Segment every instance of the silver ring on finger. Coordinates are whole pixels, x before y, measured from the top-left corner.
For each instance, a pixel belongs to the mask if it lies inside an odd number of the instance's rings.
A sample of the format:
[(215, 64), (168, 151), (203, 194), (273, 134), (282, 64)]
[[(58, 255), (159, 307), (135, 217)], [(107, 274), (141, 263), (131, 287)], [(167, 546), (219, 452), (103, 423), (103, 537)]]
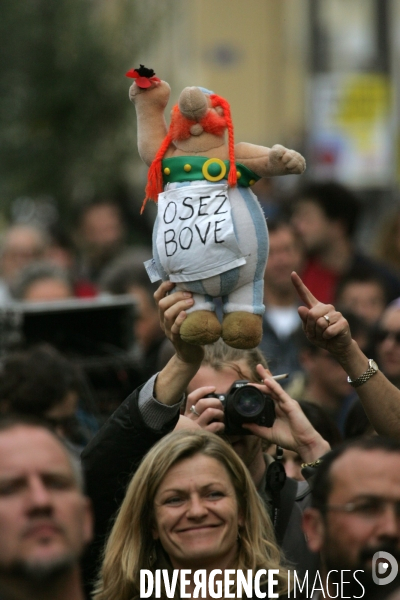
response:
[(194, 404), (190, 408), (190, 412), (195, 415), (199, 417), (200, 415), (197, 411)]
[(323, 318), (327, 321), (328, 325), (328, 327), (331, 323), (331, 322), (330, 318), (328, 314), (324, 315)]

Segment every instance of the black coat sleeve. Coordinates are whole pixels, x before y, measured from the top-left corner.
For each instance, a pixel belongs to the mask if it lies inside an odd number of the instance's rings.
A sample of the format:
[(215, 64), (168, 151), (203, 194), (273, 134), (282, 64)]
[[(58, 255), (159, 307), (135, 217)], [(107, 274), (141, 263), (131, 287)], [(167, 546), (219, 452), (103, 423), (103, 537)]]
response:
[(84, 572), (86, 581), (93, 579), (99, 565), (99, 560), (105, 541), (106, 536), (110, 529), (116, 512), (122, 503), (127, 485), (142, 459), (155, 443), (174, 429), (179, 417), (178, 413), (160, 429), (156, 430), (151, 428), (144, 422), (138, 407), (138, 403), (141, 386), (130, 395), (113, 414), (84, 450), (81, 456), (86, 486), (86, 492), (92, 501), (95, 520), (95, 531), (94, 540), (87, 552), (84, 562)]

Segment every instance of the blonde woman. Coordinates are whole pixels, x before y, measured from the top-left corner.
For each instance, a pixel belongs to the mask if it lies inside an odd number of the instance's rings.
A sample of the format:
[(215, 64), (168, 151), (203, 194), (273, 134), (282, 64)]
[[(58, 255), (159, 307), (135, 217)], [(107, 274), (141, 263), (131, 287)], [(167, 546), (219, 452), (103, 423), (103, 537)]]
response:
[[(158, 569), (189, 569), (193, 571), (204, 569), (209, 573), (215, 569), (241, 569), (245, 575), (250, 568), (254, 576), (259, 569), (277, 569), (280, 573), (273, 575), (278, 582), (274, 589), (281, 596), (287, 593), (287, 570), (283, 567), (280, 551), (275, 542), (273, 527), (247, 470), (232, 448), (215, 434), (205, 431), (190, 430), (174, 432), (166, 436), (151, 449), (132, 479), (105, 548), (104, 561), (94, 597), (95, 600), (131, 600), (140, 596), (140, 570), (145, 569), (154, 572)], [(191, 579), (186, 591), (193, 592), (195, 583)], [(266, 576), (263, 581), (266, 591), (268, 582)], [(179, 599), (179, 587), (174, 596)]]

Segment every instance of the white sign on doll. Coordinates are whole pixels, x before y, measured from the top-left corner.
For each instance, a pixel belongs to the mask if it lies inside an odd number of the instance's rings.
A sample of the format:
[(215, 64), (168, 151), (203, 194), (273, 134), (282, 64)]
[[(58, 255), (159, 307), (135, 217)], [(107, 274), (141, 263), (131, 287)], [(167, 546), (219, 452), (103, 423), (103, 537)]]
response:
[(158, 196), (157, 246), (161, 264), (173, 282), (193, 281), (217, 275), (246, 263), (235, 236), (227, 184), (207, 184), (186, 186), (165, 191)]

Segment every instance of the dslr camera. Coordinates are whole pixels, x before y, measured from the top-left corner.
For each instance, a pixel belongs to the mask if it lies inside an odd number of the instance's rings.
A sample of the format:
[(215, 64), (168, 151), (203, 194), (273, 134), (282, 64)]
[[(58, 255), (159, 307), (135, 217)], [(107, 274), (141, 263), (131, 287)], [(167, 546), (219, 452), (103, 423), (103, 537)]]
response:
[(211, 397), (218, 398), (222, 403), (225, 415), (225, 434), (232, 435), (252, 435), (250, 431), (242, 428), (242, 424), (253, 423), (267, 427), (272, 427), (275, 419), (275, 407), (274, 402), (270, 395), (264, 393), (254, 386), (247, 380), (239, 380), (234, 382), (229, 390), (226, 394), (219, 394), (211, 393), (205, 397)]

